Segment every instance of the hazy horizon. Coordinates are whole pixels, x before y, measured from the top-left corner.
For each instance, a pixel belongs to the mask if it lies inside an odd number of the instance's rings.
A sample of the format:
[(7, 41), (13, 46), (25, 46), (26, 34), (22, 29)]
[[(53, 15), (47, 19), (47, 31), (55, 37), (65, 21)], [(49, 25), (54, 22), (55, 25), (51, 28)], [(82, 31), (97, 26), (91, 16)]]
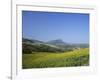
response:
[(67, 43), (85, 43), (89, 44), (89, 14), (75, 13), (68, 13), (48, 12), (44, 12), (28, 11), (22, 11), (22, 21), (23, 33), (22, 33), (24, 38), (34, 39), (46, 42), (49, 41), (53, 40), (60, 39)]
[(88, 43), (80, 43), (76, 42), (78, 43), (67, 42), (62, 39), (56, 39), (45, 41), (32, 38), (23, 37), (23, 38), (31, 40), (36, 40), (44, 42), (47, 42), (55, 40), (61, 40), (66, 43), (73, 44), (90, 44)]

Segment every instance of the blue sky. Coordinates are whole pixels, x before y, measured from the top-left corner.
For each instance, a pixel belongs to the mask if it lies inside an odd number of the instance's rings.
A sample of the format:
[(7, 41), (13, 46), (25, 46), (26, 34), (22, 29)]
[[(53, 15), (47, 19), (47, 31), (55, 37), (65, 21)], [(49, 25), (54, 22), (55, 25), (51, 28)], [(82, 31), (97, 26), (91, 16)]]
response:
[(42, 12), (36, 11), (38, 12), (34, 11), (22, 11), (22, 23), (23, 37), (26, 38), (34, 39), (42, 41), (48, 41), (57, 39), (61, 39), (66, 42), (69, 43), (89, 43), (89, 14), (75, 13), (64, 13), (58, 12), (60, 13), (56, 12)]

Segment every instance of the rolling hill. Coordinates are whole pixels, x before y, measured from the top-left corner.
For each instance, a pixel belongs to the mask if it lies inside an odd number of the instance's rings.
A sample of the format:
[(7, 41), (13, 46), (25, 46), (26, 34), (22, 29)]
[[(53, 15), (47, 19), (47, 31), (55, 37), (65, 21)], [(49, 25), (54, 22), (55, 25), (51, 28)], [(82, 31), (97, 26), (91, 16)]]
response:
[(87, 44), (70, 44), (69, 42), (69, 44), (60, 39), (53, 40), (46, 42), (41, 41), (33, 39), (22, 38), (22, 39), (23, 53), (27, 53), (38, 52), (58, 52), (71, 51), (75, 48), (87, 48), (90, 46)]

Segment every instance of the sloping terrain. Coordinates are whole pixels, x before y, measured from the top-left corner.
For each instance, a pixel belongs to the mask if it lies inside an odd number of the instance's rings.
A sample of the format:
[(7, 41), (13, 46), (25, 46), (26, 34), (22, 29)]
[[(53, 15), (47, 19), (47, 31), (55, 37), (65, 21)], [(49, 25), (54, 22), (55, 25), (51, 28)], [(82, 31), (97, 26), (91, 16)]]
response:
[(22, 41), (22, 45), (23, 49), (22, 47), (23, 51), (23, 54), (35, 52), (60, 52), (71, 51), (75, 48), (88, 48), (89, 47), (88, 44), (69, 44), (60, 39), (50, 41), (46, 42), (41, 41), (33, 39), (29, 39), (23, 38)]
[(23, 64), (22, 65), (23, 69), (36, 68), (42, 68), (57, 67), (65, 67), (80, 66), (88, 66), (89, 64), (89, 49), (87, 48), (83, 48), (85, 49), (76, 49), (73, 51), (69, 51), (60, 53), (59, 51), (59, 53), (45, 52), (36, 52), (33, 54), (23, 54), (22, 57), (22, 62)]

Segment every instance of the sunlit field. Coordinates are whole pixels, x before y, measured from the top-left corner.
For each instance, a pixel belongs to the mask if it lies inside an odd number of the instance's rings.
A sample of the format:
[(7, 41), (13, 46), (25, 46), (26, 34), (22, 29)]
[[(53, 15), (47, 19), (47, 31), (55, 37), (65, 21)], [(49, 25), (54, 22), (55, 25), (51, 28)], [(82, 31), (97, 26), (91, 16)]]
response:
[(89, 64), (89, 49), (87, 48), (83, 48), (79, 49), (76, 49), (72, 51), (66, 51), (61, 53), (61, 52), (54, 53), (50, 52), (34, 52), (30, 54), (22, 54), (22, 67), (23, 69), (36, 68), (43, 68), (58, 67), (67, 67), (82, 66), (88, 66)]

